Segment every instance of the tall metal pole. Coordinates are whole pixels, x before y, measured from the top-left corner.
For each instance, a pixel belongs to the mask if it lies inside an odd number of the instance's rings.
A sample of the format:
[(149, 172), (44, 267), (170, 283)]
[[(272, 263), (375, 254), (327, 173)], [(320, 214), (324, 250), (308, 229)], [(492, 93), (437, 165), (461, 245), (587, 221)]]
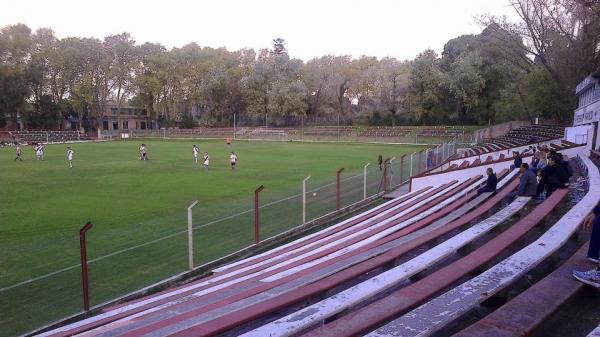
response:
[(254, 234), (255, 244), (259, 244), (259, 192), (261, 192), (264, 188), (263, 184), (255, 190), (254, 211), (255, 215), (254, 228)]
[(341, 199), (340, 190), (341, 184), (340, 175), (344, 168), (340, 168), (336, 173), (336, 208), (338, 211), (341, 207)]
[(86, 240), (85, 237), (86, 232), (94, 226), (89, 222), (80, 229), (80, 250), (82, 277), (83, 295), (84, 307), (84, 311), (89, 311), (90, 307), (89, 294), (89, 283), (88, 279), (87, 258)]
[(363, 200), (366, 199), (367, 195), (367, 168), (370, 164), (371, 163), (367, 163), (363, 168)]
[(198, 200), (196, 200), (190, 204), (187, 209), (188, 221), (188, 267), (190, 271), (193, 270), (194, 266), (193, 255), (193, 230), (192, 211), (193, 207), (197, 206)]
[(302, 186), (302, 223), (305, 224), (306, 224), (306, 185), (307, 181), (311, 178), (311, 176), (307, 176), (303, 181)]
[(233, 135), (233, 139), (236, 139), (236, 113), (234, 113), (233, 116), (233, 126), (234, 130)]

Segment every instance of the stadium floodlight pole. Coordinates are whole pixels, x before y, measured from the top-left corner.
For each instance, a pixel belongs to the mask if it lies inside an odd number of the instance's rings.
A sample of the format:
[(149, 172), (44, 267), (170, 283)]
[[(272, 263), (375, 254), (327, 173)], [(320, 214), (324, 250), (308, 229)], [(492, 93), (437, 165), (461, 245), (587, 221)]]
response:
[(192, 209), (198, 204), (198, 200), (196, 200), (190, 204), (187, 209), (188, 219), (188, 267), (190, 271), (192, 271), (194, 267), (193, 254), (193, 232), (192, 213)]
[(345, 168), (340, 168), (336, 173), (336, 210), (339, 210), (341, 207), (341, 201), (340, 190), (341, 182), (340, 177), (341, 173), (344, 169)]
[(365, 200), (367, 196), (367, 167), (370, 166), (370, 163), (368, 163), (364, 165), (363, 170), (363, 200)]
[(255, 215), (254, 228), (254, 238), (255, 244), (258, 244), (260, 240), (259, 233), (259, 193), (264, 189), (264, 185), (261, 185), (256, 189), (254, 194), (255, 198), (254, 203), (254, 211)]
[(80, 230), (80, 247), (81, 261), (82, 279), (83, 293), (84, 311), (88, 312), (90, 308), (89, 297), (89, 287), (87, 263), (87, 253), (85, 235), (87, 231), (93, 227), (92, 222), (87, 222)]
[(308, 176), (303, 180), (302, 185), (302, 224), (306, 224), (306, 185), (307, 181), (312, 177), (310, 176)]

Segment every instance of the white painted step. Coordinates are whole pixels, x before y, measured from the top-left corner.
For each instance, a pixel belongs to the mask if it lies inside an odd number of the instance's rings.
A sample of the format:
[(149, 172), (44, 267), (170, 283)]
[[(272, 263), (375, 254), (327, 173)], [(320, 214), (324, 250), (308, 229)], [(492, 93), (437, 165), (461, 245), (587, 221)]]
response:
[(249, 337), (276, 336), (289, 336), (300, 332), (350, 307), (358, 304), (396, 285), (414, 275), (424, 270), (452, 254), (457, 250), (480, 237), (507, 220), (523, 208), (530, 199), (529, 197), (519, 197), (509, 205), (492, 216), (412, 259), (400, 265), (339, 293), (319, 302), (304, 308), (299, 311), (284, 317), (246, 333), (240, 336)]
[(590, 189), (583, 199), (579, 202), (545, 233), (537, 240), (501, 262), (478, 276), (435, 298), (406, 314), (367, 335), (371, 337), (382, 337), (401, 336), (405, 337), (420, 336), (430, 336), (441, 329), (454, 320), (511, 284), (562, 247), (578, 228), (586, 215), (590, 213), (600, 200), (600, 191), (597, 187), (600, 183), (600, 176), (597, 168), (587, 157), (579, 156), (588, 172)]

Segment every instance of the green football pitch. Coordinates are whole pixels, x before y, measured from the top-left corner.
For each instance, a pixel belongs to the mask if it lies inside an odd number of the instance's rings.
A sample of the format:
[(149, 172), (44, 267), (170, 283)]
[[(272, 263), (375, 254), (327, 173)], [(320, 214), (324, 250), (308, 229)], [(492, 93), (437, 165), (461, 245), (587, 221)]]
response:
[[(418, 146), (370, 144), (306, 143), (238, 141), (229, 146), (224, 141), (188, 140), (137, 140), (71, 144), (75, 152), (74, 168), (68, 169), (65, 144), (46, 146), (45, 161), (37, 161), (31, 146), (23, 147), (23, 161), (14, 161), (14, 148), (0, 148), (0, 335), (18, 335), (82, 310), (82, 303), (79, 261), (79, 228), (90, 220), (94, 227), (87, 233), (91, 302), (96, 305), (187, 270), (186, 206), (193, 200), (200, 200), (194, 211), (194, 254), (196, 266), (248, 246), (253, 243), (253, 192), (260, 185), (266, 186), (261, 196), (263, 226), (260, 237), (266, 238), (301, 224), (301, 180), (310, 175), (307, 211), (309, 220), (335, 209), (335, 171), (344, 167), (342, 187), (345, 205), (362, 198), (362, 168), (366, 162), (372, 163), (368, 173), (369, 195), (378, 192), (381, 174), (376, 164), (378, 155), (395, 157), (423, 150)], [(192, 144), (198, 144), (201, 155), (207, 150), (211, 156), (210, 169), (205, 172), (200, 163), (195, 166), (192, 155)], [(149, 161), (139, 161), (138, 146), (143, 142), (148, 145)], [(229, 151), (235, 151), (239, 157), (236, 171), (229, 167)]]

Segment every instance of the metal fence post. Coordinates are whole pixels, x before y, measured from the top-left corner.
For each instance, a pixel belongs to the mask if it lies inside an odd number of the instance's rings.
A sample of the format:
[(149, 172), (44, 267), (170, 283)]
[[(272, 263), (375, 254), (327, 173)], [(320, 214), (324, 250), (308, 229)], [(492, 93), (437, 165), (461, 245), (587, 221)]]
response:
[(341, 207), (341, 202), (340, 187), (341, 183), (340, 179), (340, 175), (344, 168), (340, 168), (336, 173), (336, 208), (338, 211)]
[(404, 163), (404, 159), (406, 156), (406, 154), (403, 154), (400, 159), (400, 183), (402, 184), (404, 180), (403, 179), (403, 171)]
[(302, 223), (305, 224), (306, 224), (306, 185), (307, 181), (312, 177), (310, 176), (308, 176), (303, 180), (302, 185)]
[(197, 206), (198, 200), (196, 200), (190, 204), (187, 209), (188, 221), (188, 267), (190, 271), (193, 270), (194, 266), (193, 257), (193, 232), (192, 211), (193, 207)]
[(258, 244), (260, 240), (259, 233), (259, 194), (264, 188), (263, 184), (255, 190), (254, 197), (255, 195), (254, 202), (254, 211), (255, 215), (254, 228), (254, 236), (255, 244)]
[(89, 311), (90, 307), (89, 296), (89, 283), (88, 279), (87, 258), (87, 252), (85, 235), (87, 231), (93, 227), (92, 222), (87, 222), (80, 230), (80, 251), (81, 259), (82, 281), (83, 291), (84, 311)]
[(413, 176), (413, 158), (415, 153), (412, 153), (410, 157), (410, 170), (409, 174), (410, 172), (409, 178)]
[(393, 162), (396, 158), (397, 157), (392, 157), (390, 160), (390, 184), (389, 182), (390, 188), (393, 187)]
[(367, 195), (367, 168), (370, 164), (371, 163), (367, 163), (363, 168), (363, 200), (366, 199)]

